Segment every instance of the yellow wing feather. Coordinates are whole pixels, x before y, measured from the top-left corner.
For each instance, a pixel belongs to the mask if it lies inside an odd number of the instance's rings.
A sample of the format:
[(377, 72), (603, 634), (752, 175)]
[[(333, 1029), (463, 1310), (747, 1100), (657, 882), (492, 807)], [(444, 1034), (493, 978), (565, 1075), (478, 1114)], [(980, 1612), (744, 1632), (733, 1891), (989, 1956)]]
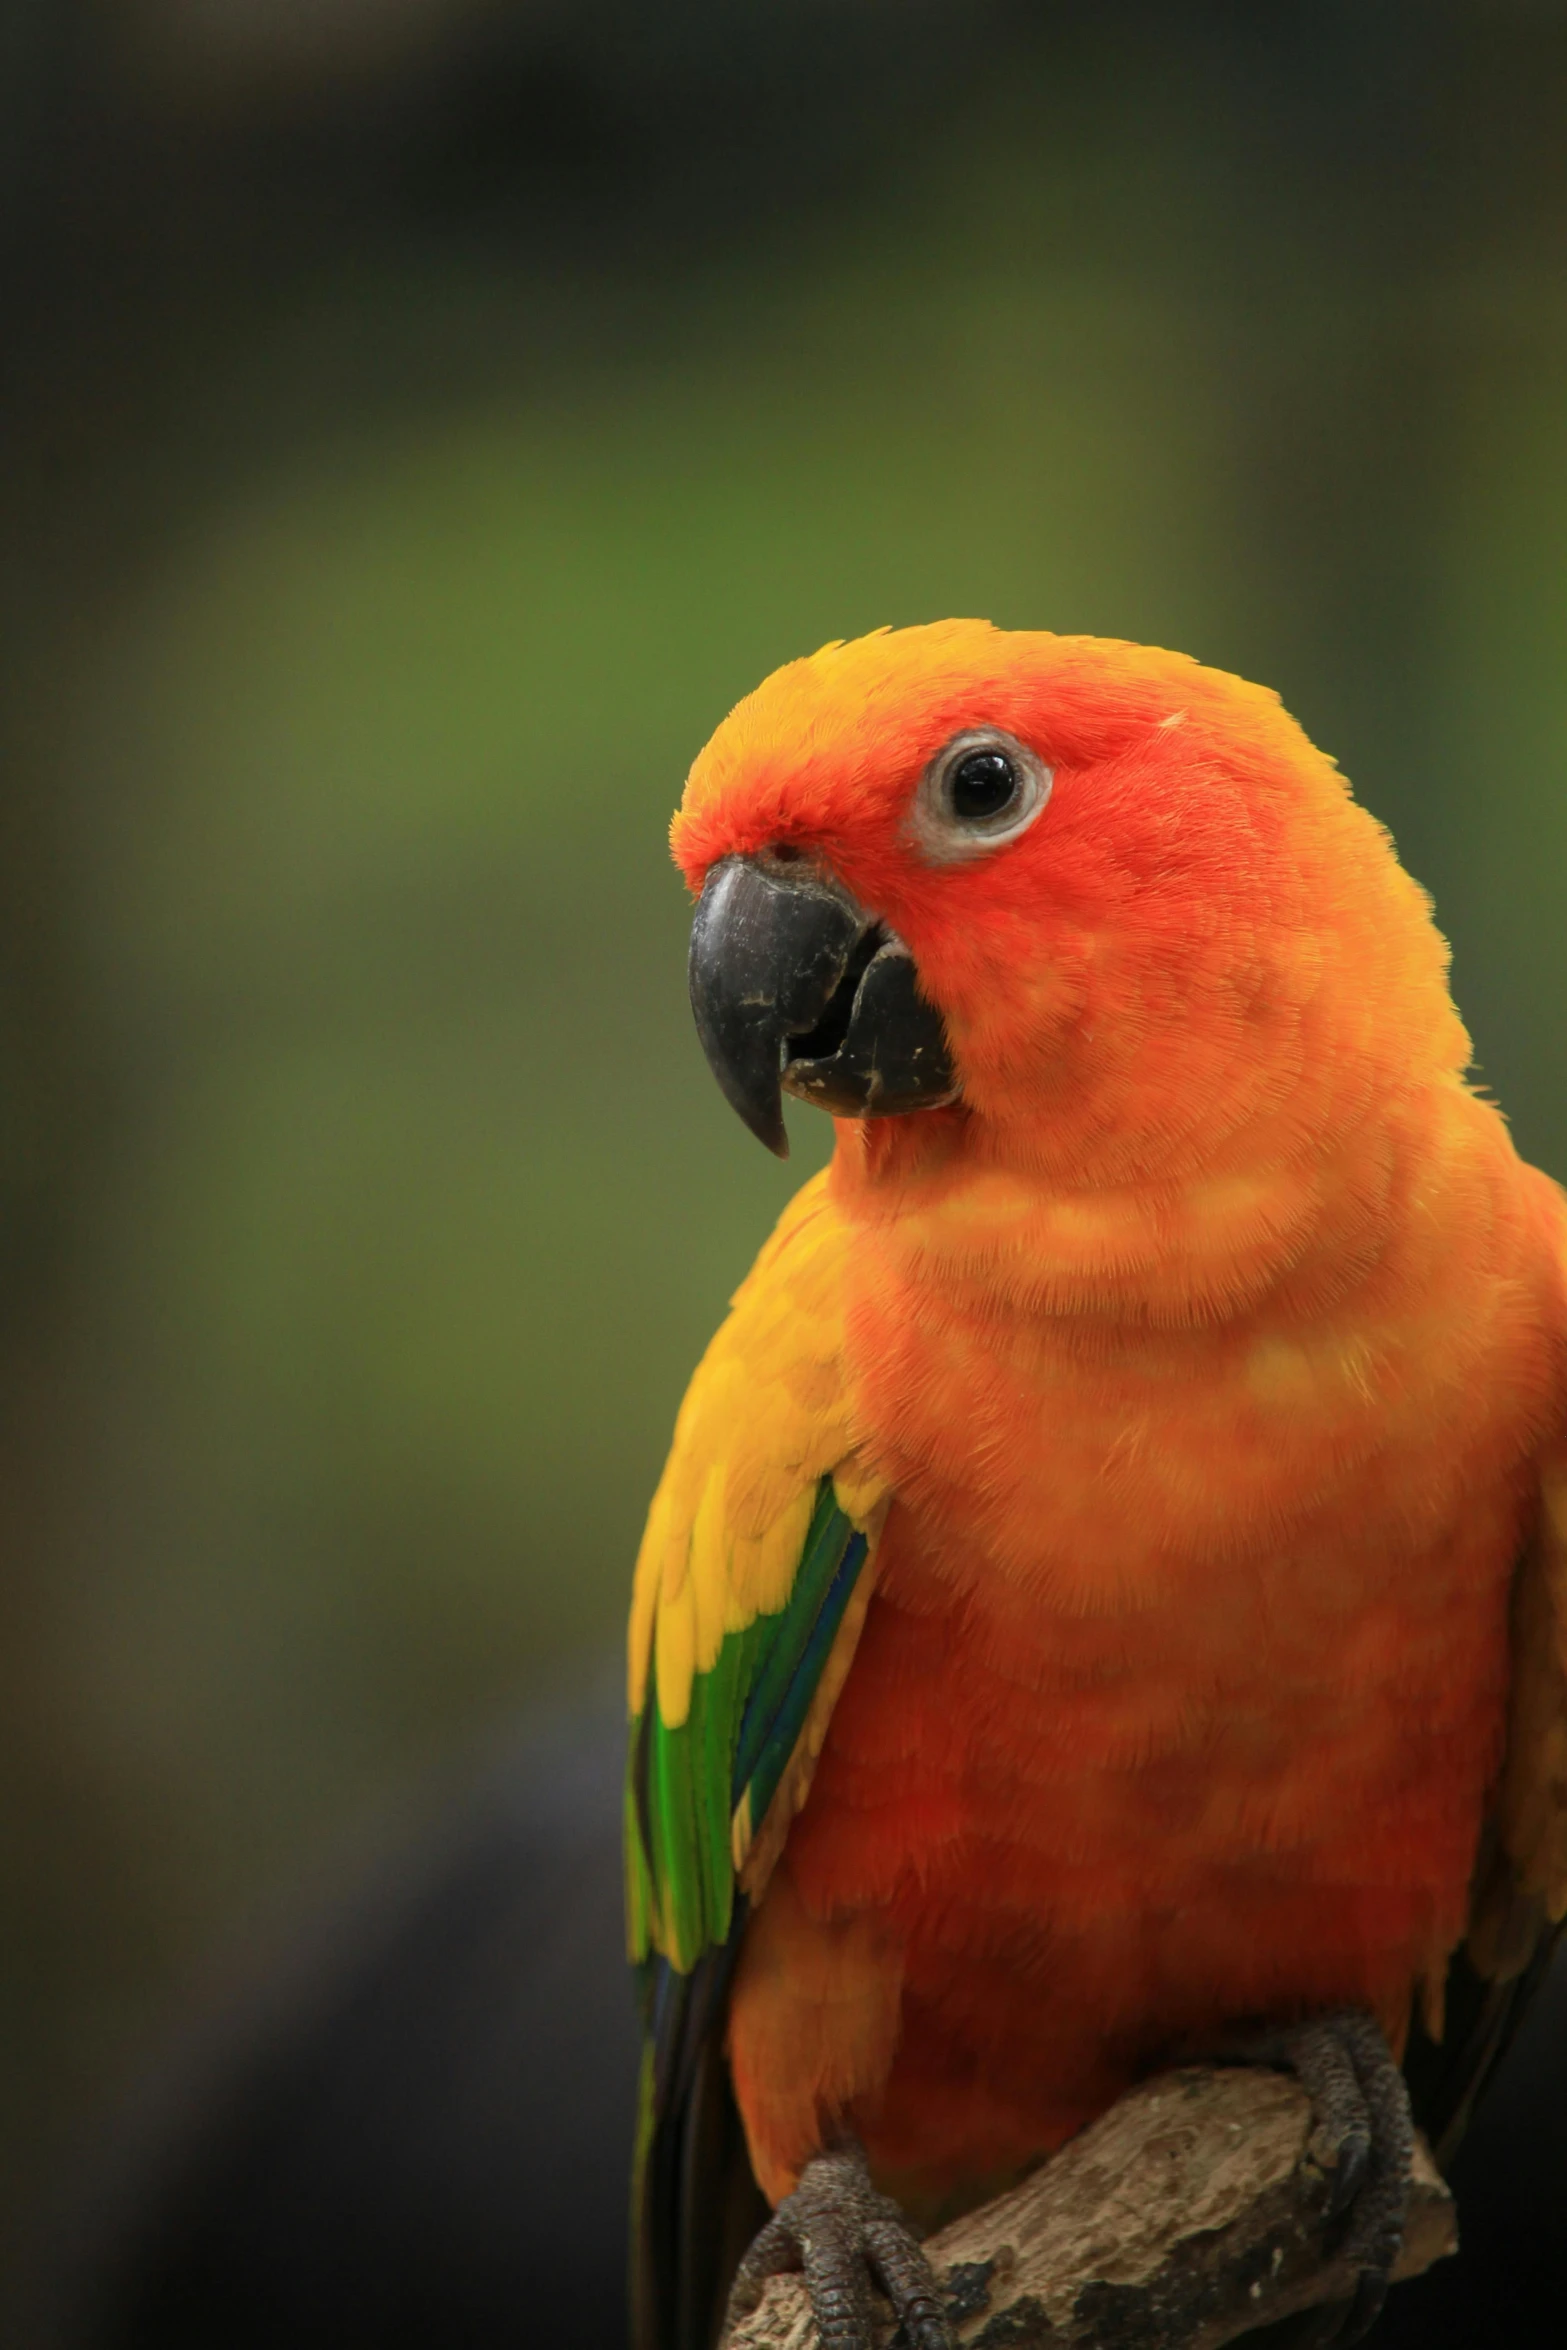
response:
[(796, 1572), (821, 1477), (831, 1475), (844, 1514), (874, 1541), (890, 1498), (885, 1485), (858, 1455), (843, 1361), (843, 1263), (850, 1236), (830, 1205), (825, 1172), (805, 1185), (783, 1214), (693, 1377), (677, 1420), (672, 1450), (652, 1503), (635, 1570), (629, 1636), (629, 1702), (633, 1717), (643, 1710), (654, 1650), (659, 1716), (672, 1729), (687, 1719), (695, 1676), (714, 1667), (724, 1638), (785, 1605)]

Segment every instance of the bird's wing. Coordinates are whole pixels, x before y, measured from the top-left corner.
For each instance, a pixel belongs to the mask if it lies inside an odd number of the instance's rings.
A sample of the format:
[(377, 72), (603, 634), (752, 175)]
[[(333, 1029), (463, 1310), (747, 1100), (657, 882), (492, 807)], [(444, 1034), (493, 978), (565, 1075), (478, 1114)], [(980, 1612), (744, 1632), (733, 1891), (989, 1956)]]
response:
[(874, 1548), (889, 1496), (856, 1455), (841, 1365), (845, 1234), (818, 1178), (798, 1194), (738, 1295), (686, 1396), (636, 1565), (629, 1643), (631, 1731), (625, 1806), (630, 1955), (642, 1970), (647, 2035), (634, 2195), (634, 2297), (641, 2350), (707, 2350), (725, 2277), (762, 2209), (750, 2174), (722, 2053), (729, 1984), (747, 1911), (760, 1894), (808, 1785), (869, 1601)]
[(1567, 1453), (1544, 1464), (1536, 1521), (1516, 1573), (1513, 1592), (1511, 1693), (1505, 1762), (1477, 1868), (1467, 1938), (1452, 1960), (1435, 2013), (1415, 2020), (1405, 2064), (1417, 2117), (1443, 2163), (1455, 2153), (1478, 2095), (1548, 1971), (1567, 1918)]

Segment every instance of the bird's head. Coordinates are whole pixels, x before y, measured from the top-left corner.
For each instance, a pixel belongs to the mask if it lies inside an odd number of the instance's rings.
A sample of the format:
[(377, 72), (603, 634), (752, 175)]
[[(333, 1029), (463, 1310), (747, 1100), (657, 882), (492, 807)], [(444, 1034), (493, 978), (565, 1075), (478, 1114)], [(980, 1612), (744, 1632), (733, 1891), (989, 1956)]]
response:
[(1446, 990), (1446, 951), (1388, 839), (1269, 692), (1174, 654), (1128, 644), (948, 621), (835, 644), (777, 671), (728, 716), (695, 762), (671, 835), (676, 858), (698, 899), (689, 968), (697, 1027), (724, 1092), (758, 1137), (785, 1154), (781, 1090), (937, 1150), (980, 1139), (1001, 1156), (1130, 1176), (1173, 1166), (1261, 1118), (1302, 1117), (1301, 1072), (1325, 1050), (1337, 1058), (1335, 1101), (1462, 1064), (1469, 1049)]

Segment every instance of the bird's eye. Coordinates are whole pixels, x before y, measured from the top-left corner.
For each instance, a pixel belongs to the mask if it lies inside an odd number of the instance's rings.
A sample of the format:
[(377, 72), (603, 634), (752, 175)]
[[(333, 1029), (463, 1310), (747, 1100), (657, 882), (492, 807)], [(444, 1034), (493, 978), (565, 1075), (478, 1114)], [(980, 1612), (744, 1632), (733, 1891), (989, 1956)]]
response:
[(911, 829), (924, 854), (934, 862), (955, 862), (981, 854), (1016, 837), (1033, 821), (1048, 800), (1053, 776), (1037, 755), (1008, 733), (988, 727), (966, 731), (950, 741), (925, 770), (912, 809)]
[(961, 823), (988, 824), (1010, 811), (1019, 793), (1019, 780), (1011, 759), (999, 747), (968, 752), (951, 771), (948, 792), (952, 813)]

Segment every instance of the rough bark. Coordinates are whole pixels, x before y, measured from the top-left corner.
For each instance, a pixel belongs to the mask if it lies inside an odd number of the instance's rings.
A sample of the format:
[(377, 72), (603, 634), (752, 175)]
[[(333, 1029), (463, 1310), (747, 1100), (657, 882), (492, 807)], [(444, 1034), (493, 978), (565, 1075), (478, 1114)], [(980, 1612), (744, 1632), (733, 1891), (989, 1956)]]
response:
[[(1191, 2068), (1162, 2075), (1136, 2090), (1019, 2187), (934, 2235), (927, 2245), (965, 2350), (1215, 2350), (1255, 2328), (1348, 2296), (1354, 2281), (1326, 2248), (1331, 2174), (1314, 2139), (1311, 2103), (1294, 2079), (1258, 2069)], [(1454, 2203), (1420, 2141), (1398, 2277), (1413, 2276), (1458, 2247)], [(732, 2334), (727, 2350), (815, 2350), (816, 2336), (801, 2279), (774, 2278), (759, 2309)], [(892, 2338), (891, 2312), (883, 2312), (883, 2343)]]

